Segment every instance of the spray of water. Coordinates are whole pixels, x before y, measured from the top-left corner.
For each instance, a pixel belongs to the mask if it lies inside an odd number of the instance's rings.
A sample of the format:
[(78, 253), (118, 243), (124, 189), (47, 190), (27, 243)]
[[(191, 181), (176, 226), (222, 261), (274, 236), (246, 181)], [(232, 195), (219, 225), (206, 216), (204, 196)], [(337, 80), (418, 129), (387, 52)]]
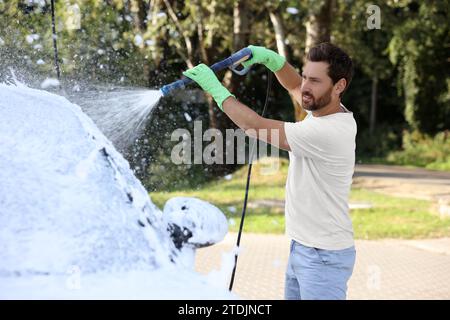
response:
[(154, 108), (162, 96), (161, 90), (153, 90), (143, 89), (139, 90), (127, 89), (117, 89), (112, 91), (78, 92), (76, 95), (76, 101), (81, 107), (93, 120), (100, 129), (113, 143), (118, 150), (125, 151), (135, 140), (139, 135), (144, 127), (145, 121), (149, 119)]

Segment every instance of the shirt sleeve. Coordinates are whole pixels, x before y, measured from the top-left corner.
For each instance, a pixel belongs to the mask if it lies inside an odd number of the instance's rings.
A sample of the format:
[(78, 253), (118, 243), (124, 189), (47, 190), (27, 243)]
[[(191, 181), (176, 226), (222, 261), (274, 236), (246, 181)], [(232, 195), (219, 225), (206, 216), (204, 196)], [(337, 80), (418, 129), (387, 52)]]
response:
[(295, 156), (311, 158), (316, 160), (329, 161), (331, 156), (332, 158), (333, 149), (329, 133), (326, 126), (322, 126), (316, 121), (308, 118), (304, 120), (296, 123), (286, 122), (284, 126), (287, 141), (290, 147), (291, 151)]

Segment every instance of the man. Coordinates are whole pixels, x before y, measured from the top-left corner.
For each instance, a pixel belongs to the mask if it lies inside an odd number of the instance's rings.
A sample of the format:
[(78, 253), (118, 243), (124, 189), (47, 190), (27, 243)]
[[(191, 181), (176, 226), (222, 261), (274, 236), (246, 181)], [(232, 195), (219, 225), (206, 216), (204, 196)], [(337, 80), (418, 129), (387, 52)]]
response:
[[(253, 56), (251, 60), (244, 62), (244, 67), (259, 62), (274, 72), (279, 81), (301, 104), (308, 114), (304, 120), (296, 123), (285, 122), (264, 118), (237, 100), (218, 80), (210, 68), (203, 64), (184, 72), (184, 75), (196, 81), (204, 90), (212, 95), (219, 107), (243, 130), (249, 130), (260, 138), (282, 149), (289, 151), (290, 162), (286, 186), (286, 233), (292, 239), (286, 275), (285, 292), (285, 299), (345, 299), (348, 281), (353, 271), (355, 253), (352, 224), (349, 215), (348, 201), (355, 161), (355, 138), (357, 129), (353, 114), (341, 104), (341, 98), (351, 81), (353, 70), (352, 60), (343, 50), (329, 43), (323, 43), (311, 49), (307, 55), (301, 77), (285, 59), (276, 53), (263, 47), (250, 46)], [(279, 139), (272, 140), (270, 130), (277, 130)], [(270, 133), (259, 136), (257, 131), (262, 129)]]

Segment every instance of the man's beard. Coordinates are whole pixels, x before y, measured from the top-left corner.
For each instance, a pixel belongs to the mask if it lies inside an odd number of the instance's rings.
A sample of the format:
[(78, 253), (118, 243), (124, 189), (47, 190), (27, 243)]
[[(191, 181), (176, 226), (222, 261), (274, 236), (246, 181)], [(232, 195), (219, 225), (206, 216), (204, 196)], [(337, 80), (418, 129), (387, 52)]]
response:
[(310, 111), (316, 111), (323, 108), (331, 102), (331, 99), (332, 87), (320, 97), (316, 100), (312, 94), (307, 93), (303, 93), (301, 97), (306, 96), (311, 98), (310, 102), (305, 103), (302, 98), (302, 105), (303, 109)]

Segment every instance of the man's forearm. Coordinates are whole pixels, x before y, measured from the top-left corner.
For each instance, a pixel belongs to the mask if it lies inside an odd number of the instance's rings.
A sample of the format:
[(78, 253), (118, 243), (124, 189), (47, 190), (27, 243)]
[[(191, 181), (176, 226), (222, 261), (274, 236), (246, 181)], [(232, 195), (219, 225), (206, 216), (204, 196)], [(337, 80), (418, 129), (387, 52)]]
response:
[(250, 108), (237, 100), (233, 97), (229, 97), (222, 103), (223, 110), (234, 123), (240, 128), (244, 130), (253, 129), (258, 129), (258, 124), (260, 121), (261, 116)]
[(302, 82), (302, 78), (300, 74), (296, 71), (294, 67), (286, 61), (284, 65), (279, 71), (275, 72), (275, 74), (277, 78), (280, 83), (286, 90), (291, 91), (300, 86)]
[(247, 135), (254, 137), (269, 143), (281, 149), (291, 151), (287, 141), (284, 128), (284, 122), (277, 120), (268, 119), (261, 116), (247, 106), (243, 104), (233, 97), (228, 97), (222, 104), (224, 111), (237, 126), (245, 131)]

